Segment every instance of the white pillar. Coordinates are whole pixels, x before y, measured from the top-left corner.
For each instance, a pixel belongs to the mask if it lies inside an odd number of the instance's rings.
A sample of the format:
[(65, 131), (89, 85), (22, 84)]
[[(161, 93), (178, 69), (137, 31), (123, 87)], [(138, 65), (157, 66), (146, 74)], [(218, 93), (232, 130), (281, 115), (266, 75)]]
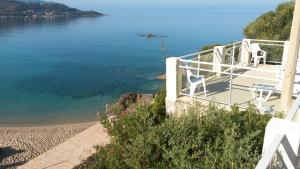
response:
[(300, 56), (299, 58), (300, 54), (300, 49), (299, 47), (298, 59), (298, 64), (300, 61)]
[(292, 149), (291, 151), (285, 150), (281, 145), (278, 149), (284, 161), (288, 168), (294, 168), (292, 165), (296, 163), (297, 159), (289, 159), (287, 153), (292, 154), (296, 154), (294, 155), (298, 156), (300, 141), (300, 124), (298, 123), (287, 120), (276, 118), (272, 118), (268, 124), (267, 124), (264, 137), (263, 150), (263, 154), (271, 147), (277, 145), (272, 145), (272, 142), (277, 135), (280, 134), (284, 134), (287, 138)]
[(176, 113), (176, 102), (180, 92), (182, 89), (182, 72), (179, 68), (179, 59), (175, 57), (171, 57), (166, 59), (166, 109), (168, 114), (170, 115)]
[(240, 53), (241, 58), (241, 60), (240, 58), (242, 64), (245, 66), (251, 65), (250, 64), (250, 40), (248, 39), (243, 39), (242, 42), (241, 55)]
[(286, 62), (284, 75), (283, 86), (281, 96), (281, 109), (286, 112), (290, 109), (291, 105), (293, 90), (295, 78), (295, 75), (297, 63), (299, 51), (300, 37), (300, 0), (296, 0), (293, 20), (290, 37), (290, 42), (288, 50), (288, 55), (287, 62)]
[[(215, 48), (214, 46), (213, 59), (213, 63), (216, 64), (223, 64), (225, 59), (225, 47), (221, 46), (216, 46)], [(220, 65), (213, 65), (213, 71), (217, 71), (218, 73), (216, 73), (217, 78), (218, 77), (221, 77), (222, 74), (220, 72), (224, 71), (223, 70), (222, 66)]]

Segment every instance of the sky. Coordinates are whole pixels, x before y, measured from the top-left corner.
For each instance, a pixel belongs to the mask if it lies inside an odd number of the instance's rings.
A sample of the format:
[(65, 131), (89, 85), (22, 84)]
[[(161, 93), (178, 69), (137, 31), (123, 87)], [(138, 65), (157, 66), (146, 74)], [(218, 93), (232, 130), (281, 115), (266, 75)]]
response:
[(70, 6), (85, 10), (109, 11), (114, 9), (137, 8), (184, 8), (193, 7), (191, 8), (212, 7), (210, 8), (217, 7), (215, 8), (224, 7), (222, 8), (231, 7), (231, 8), (238, 7), (249, 8), (253, 7), (271, 9), (275, 8), (279, 3), (287, 1), (288, 0), (229, 0), (55, 0), (53, 1), (64, 3)]

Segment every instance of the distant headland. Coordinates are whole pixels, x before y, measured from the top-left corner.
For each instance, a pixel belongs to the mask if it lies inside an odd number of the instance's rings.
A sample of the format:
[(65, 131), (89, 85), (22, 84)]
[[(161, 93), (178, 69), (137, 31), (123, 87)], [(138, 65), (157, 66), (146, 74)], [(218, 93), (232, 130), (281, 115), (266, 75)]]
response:
[(37, 0), (0, 0), (0, 18), (3, 19), (8, 19), (24, 17), (27, 18), (63, 18), (84, 17), (90, 17), (103, 16), (104, 14), (94, 11), (84, 11), (74, 8), (73, 8), (61, 3), (49, 2)]

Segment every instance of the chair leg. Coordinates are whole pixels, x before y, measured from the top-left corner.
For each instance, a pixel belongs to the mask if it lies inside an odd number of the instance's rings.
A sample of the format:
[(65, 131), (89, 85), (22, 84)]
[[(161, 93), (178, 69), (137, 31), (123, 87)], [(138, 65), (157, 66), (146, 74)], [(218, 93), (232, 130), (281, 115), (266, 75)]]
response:
[(203, 83), (203, 86), (205, 97), (207, 97), (206, 88), (206, 84), (204, 79), (202, 83)]
[(262, 108), (263, 96), (263, 91), (262, 90), (258, 90), (259, 94), (257, 101), (258, 101), (258, 107), (259, 109)]
[(253, 100), (256, 98), (255, 93), (256, 91), (253, 87), (251, 90), (251, 95)]
[(201, 90), (201, 86), (199, 85), (197, 85), (195, 92), (197, 92), (197, 89), (199, 93)]
[(254, 67), (258, 67), (257, 66), (259, 62), (259, 59), (257, 58), (255, 58), (254, 61)]
[(190, 89), (190, 96), (193, 96), (195, 92), (195, 90), (197, 86), (198, 85), (191, 84)]

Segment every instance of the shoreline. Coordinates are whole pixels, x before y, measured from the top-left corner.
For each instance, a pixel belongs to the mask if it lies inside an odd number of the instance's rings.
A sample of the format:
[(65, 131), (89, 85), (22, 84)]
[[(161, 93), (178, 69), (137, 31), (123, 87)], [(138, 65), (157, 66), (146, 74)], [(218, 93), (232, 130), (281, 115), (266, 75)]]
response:
[(0, 122), (0, 129), (7, 128), (39, 128), (56, 127), (60, 127), (74, 125), (79, 125), (84, 124), (95, 123), (99, 122), (99, 119), (95, 120), (88, 120), (84, 121), (70, 122), (53, 123), (39, 123), (41, 124), (35, 123), (21, 124), (1, 124)]
[(68, 139), (82, 132), (98, 122), (87, 122), (85, 123), (77, 123), (54, 125), (33, 126), (27, 127), (0, 127), (0, 163), (0, 168), (16, 168), (19, 166), (24, 164), (30, 160), (49, 150), (58, 145), (64, 142)]

